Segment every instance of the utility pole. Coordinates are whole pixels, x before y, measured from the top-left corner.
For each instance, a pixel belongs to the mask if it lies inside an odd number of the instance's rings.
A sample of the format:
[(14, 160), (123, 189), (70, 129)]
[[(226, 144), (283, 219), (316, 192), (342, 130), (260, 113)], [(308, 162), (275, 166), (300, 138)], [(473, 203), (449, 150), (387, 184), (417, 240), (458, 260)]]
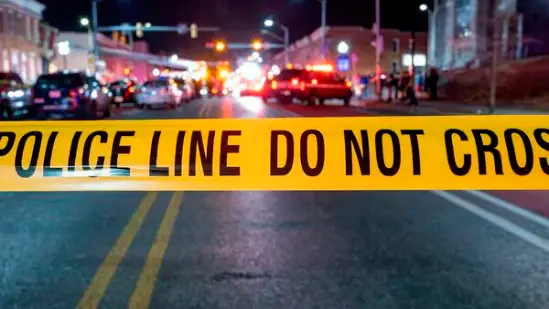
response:
[(284, 34), (284, 45), (285, 51), (284, 49), (285, 55), (285, 61), (286, 65), (290, 62), (289, 59), (289, 40), (290, 42), (289, 33), (289, 28), (285, 27), (287, 26), (282, 26), (282, 27)]
[(380, 14), (380, 0), (376, 0), (375, 5), (375, 19), (376, 17), (375, 25), (376, 47), (376, 61), (375, 65), (376, 81), (376, 92), (381, 99), (381, 82), (380, 78), (381, 74), (380, 61), (381, 48), (380, 43), (381, 45), (380, 32), (381, 25)]
[(321, 48), (322, 59), (325, 60), (326, 58), (326, 54), (327, 50), (326, 45), (326, 26), (327, 20), (326, 22), (327, 6), (327, 0), (321, 0), (321, 23), (322, 27)]
[(412, 31), (411, 34), (409, 45), (410, 52), (411, 56), (411, 66), (410, 70), (411, 76), (411, 80), (412, 86), (415, 92), (415, 61), (414, 63), (416, 45), (415, 41), (416, 35), (415, 36), (415, 31)]
[(98, 71), (99, 51), (98, 40), (97, 41), (98, 33), (98, 11), (97, 13), (98, 8), (98, 4), (100, 0), (92, 0), (92, 33), (93, 37), (92, 39), (93, 45), (92, 43), (93, 53), (93, 61), (94, 73), (97, 75)]
[(490, 83), (490, 98), (489, 107), (490, 113), (495, 113), (496, 103), (497, 78), (498, 55), (499, 53), (498, 42), (499, 42), (500, 28), (498, 20), (498, 13), (496, 7), (494, 10), (492, 24), (493, 29), (492, 34), (492, 62), (490, 78), (491, 78)]

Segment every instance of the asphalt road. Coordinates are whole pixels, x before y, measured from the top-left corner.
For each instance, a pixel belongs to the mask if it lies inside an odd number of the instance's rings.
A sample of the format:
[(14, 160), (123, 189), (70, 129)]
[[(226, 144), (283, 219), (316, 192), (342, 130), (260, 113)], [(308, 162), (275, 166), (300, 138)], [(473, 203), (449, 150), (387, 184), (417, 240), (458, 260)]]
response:
[[(422, 308), (549, 308), (549, 220), (504, 208), (481, 192), (188, 192), (140, 193), (118, 192), (92, 193), (0, 193), (0, 308), (206, 308), (281, 308), (290, 309), (327, 308)], [(112, 119), (227, 118), (318, 116), (376, 116), (374, 112), (351, 107), (328, 106), (320, 109), (298, 106), (284, 108), (274, 105), (265, 105), (255, 98), (217, 98), (196, 101), (175, 110), (138, 110), (127, 108), (117, 111)]]

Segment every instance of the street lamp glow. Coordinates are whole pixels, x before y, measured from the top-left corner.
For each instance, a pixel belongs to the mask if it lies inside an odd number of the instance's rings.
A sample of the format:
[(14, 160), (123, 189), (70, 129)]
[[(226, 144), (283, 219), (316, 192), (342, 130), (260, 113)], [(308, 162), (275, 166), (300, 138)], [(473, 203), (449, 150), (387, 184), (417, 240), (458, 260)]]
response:
[(267, 27), (272, 27), (274, 25), (274, 21), (272, 19), (268, 19), (264, 21), (264, 25)]
[(62, 41), (57, 44), (58, 49), (58, 53), (63, 56), (65, 56), (69, 54), (70, 52), (70, 42), (68, 41)]
[(89, 26), (90, 22), (89, 19), (84, 17), (85, 18), (81, 18), (80, 20), (80, 24), (85, 27)]
[(427, 11), (428, 9), (428, 8), (427, 4), (421, 4), (419, 7), (420, 11)]
[(337, 45), (337, 49), (338, 53), (343, 54), (344, 54), (348, 53), (349, 49), (349, 45), (346, 42), (342, 41)]
[(151, 27), (151, 23), (150, 22), (146, 22), (148, 23), (145, 23), (144, 27), (146, 28), (150, 28)]

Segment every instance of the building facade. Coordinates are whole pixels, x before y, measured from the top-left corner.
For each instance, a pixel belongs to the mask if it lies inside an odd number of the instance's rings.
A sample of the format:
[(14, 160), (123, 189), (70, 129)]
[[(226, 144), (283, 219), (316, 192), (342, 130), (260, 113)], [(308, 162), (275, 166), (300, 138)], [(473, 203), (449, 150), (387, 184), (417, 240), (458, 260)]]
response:
[[(347, 72), (347, 76), (370, 74), (375, 73), (376, 52), (375, 45), (375, 36), (371, 29), (358, 26), (329, 26), (326, 30), (327, 60), (333, 63), (337, 63), (337, 59), (340, 55), (336, 47), (343, 41), (349, 46), (349, 57), (351, 61), (351, 66)], [(380, 57), (380, 64), (382, 72), (389, 73), (395, 73), (408, 69), (411, 64), (411, 56), (410, 41), (413, 33), (392, 29), (381, 29), (383, 50)], [(321, 61), (321, 28), (311, 34), (297, 41), (288, 48), (288, 60), (294, 65), (303, 66)], [(427, 43), (426, 32), (415, 32), (415, 40), (414, 65), (420, 70), (427, 65), (426, 60)], [(280, 66), (284, 66), (286, 50), (274, 56), (272, 62)]]
[(45, 6), (38, 2), (33, 0), (0, 0), (0, 67), (2, 71), (10, 71), (18, 73), (26, 83), (32, 83), (42, 71), (42, 56), (40, 23)]
[(501, 60), (519, 59), (525, 57), (549, 54), (549, 33), (546, 29), (549, 25), (549, 19), (546, 13), (549, 7), (544, 1), (510, 0), (437, 0), (434, 5), (431, 22), (431, 29), (432, 33), (429, 54), (433, 56), (436, 67), (447, 70), (488, 65), (493, 55), (497, 55)]

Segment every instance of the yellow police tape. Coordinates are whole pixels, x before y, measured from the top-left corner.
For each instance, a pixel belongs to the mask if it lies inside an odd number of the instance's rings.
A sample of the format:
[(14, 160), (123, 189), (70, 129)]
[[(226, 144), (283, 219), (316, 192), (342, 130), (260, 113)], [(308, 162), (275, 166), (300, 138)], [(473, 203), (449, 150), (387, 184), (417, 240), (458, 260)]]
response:
[(441, 189), (549, 189), (549, 116), (442, 116), (436, 117), (300, 118), (272, 119), (165, 120), (77, 122), (12, 122), (0, 124), (0, 191), (140, 190), (406, 190)]

